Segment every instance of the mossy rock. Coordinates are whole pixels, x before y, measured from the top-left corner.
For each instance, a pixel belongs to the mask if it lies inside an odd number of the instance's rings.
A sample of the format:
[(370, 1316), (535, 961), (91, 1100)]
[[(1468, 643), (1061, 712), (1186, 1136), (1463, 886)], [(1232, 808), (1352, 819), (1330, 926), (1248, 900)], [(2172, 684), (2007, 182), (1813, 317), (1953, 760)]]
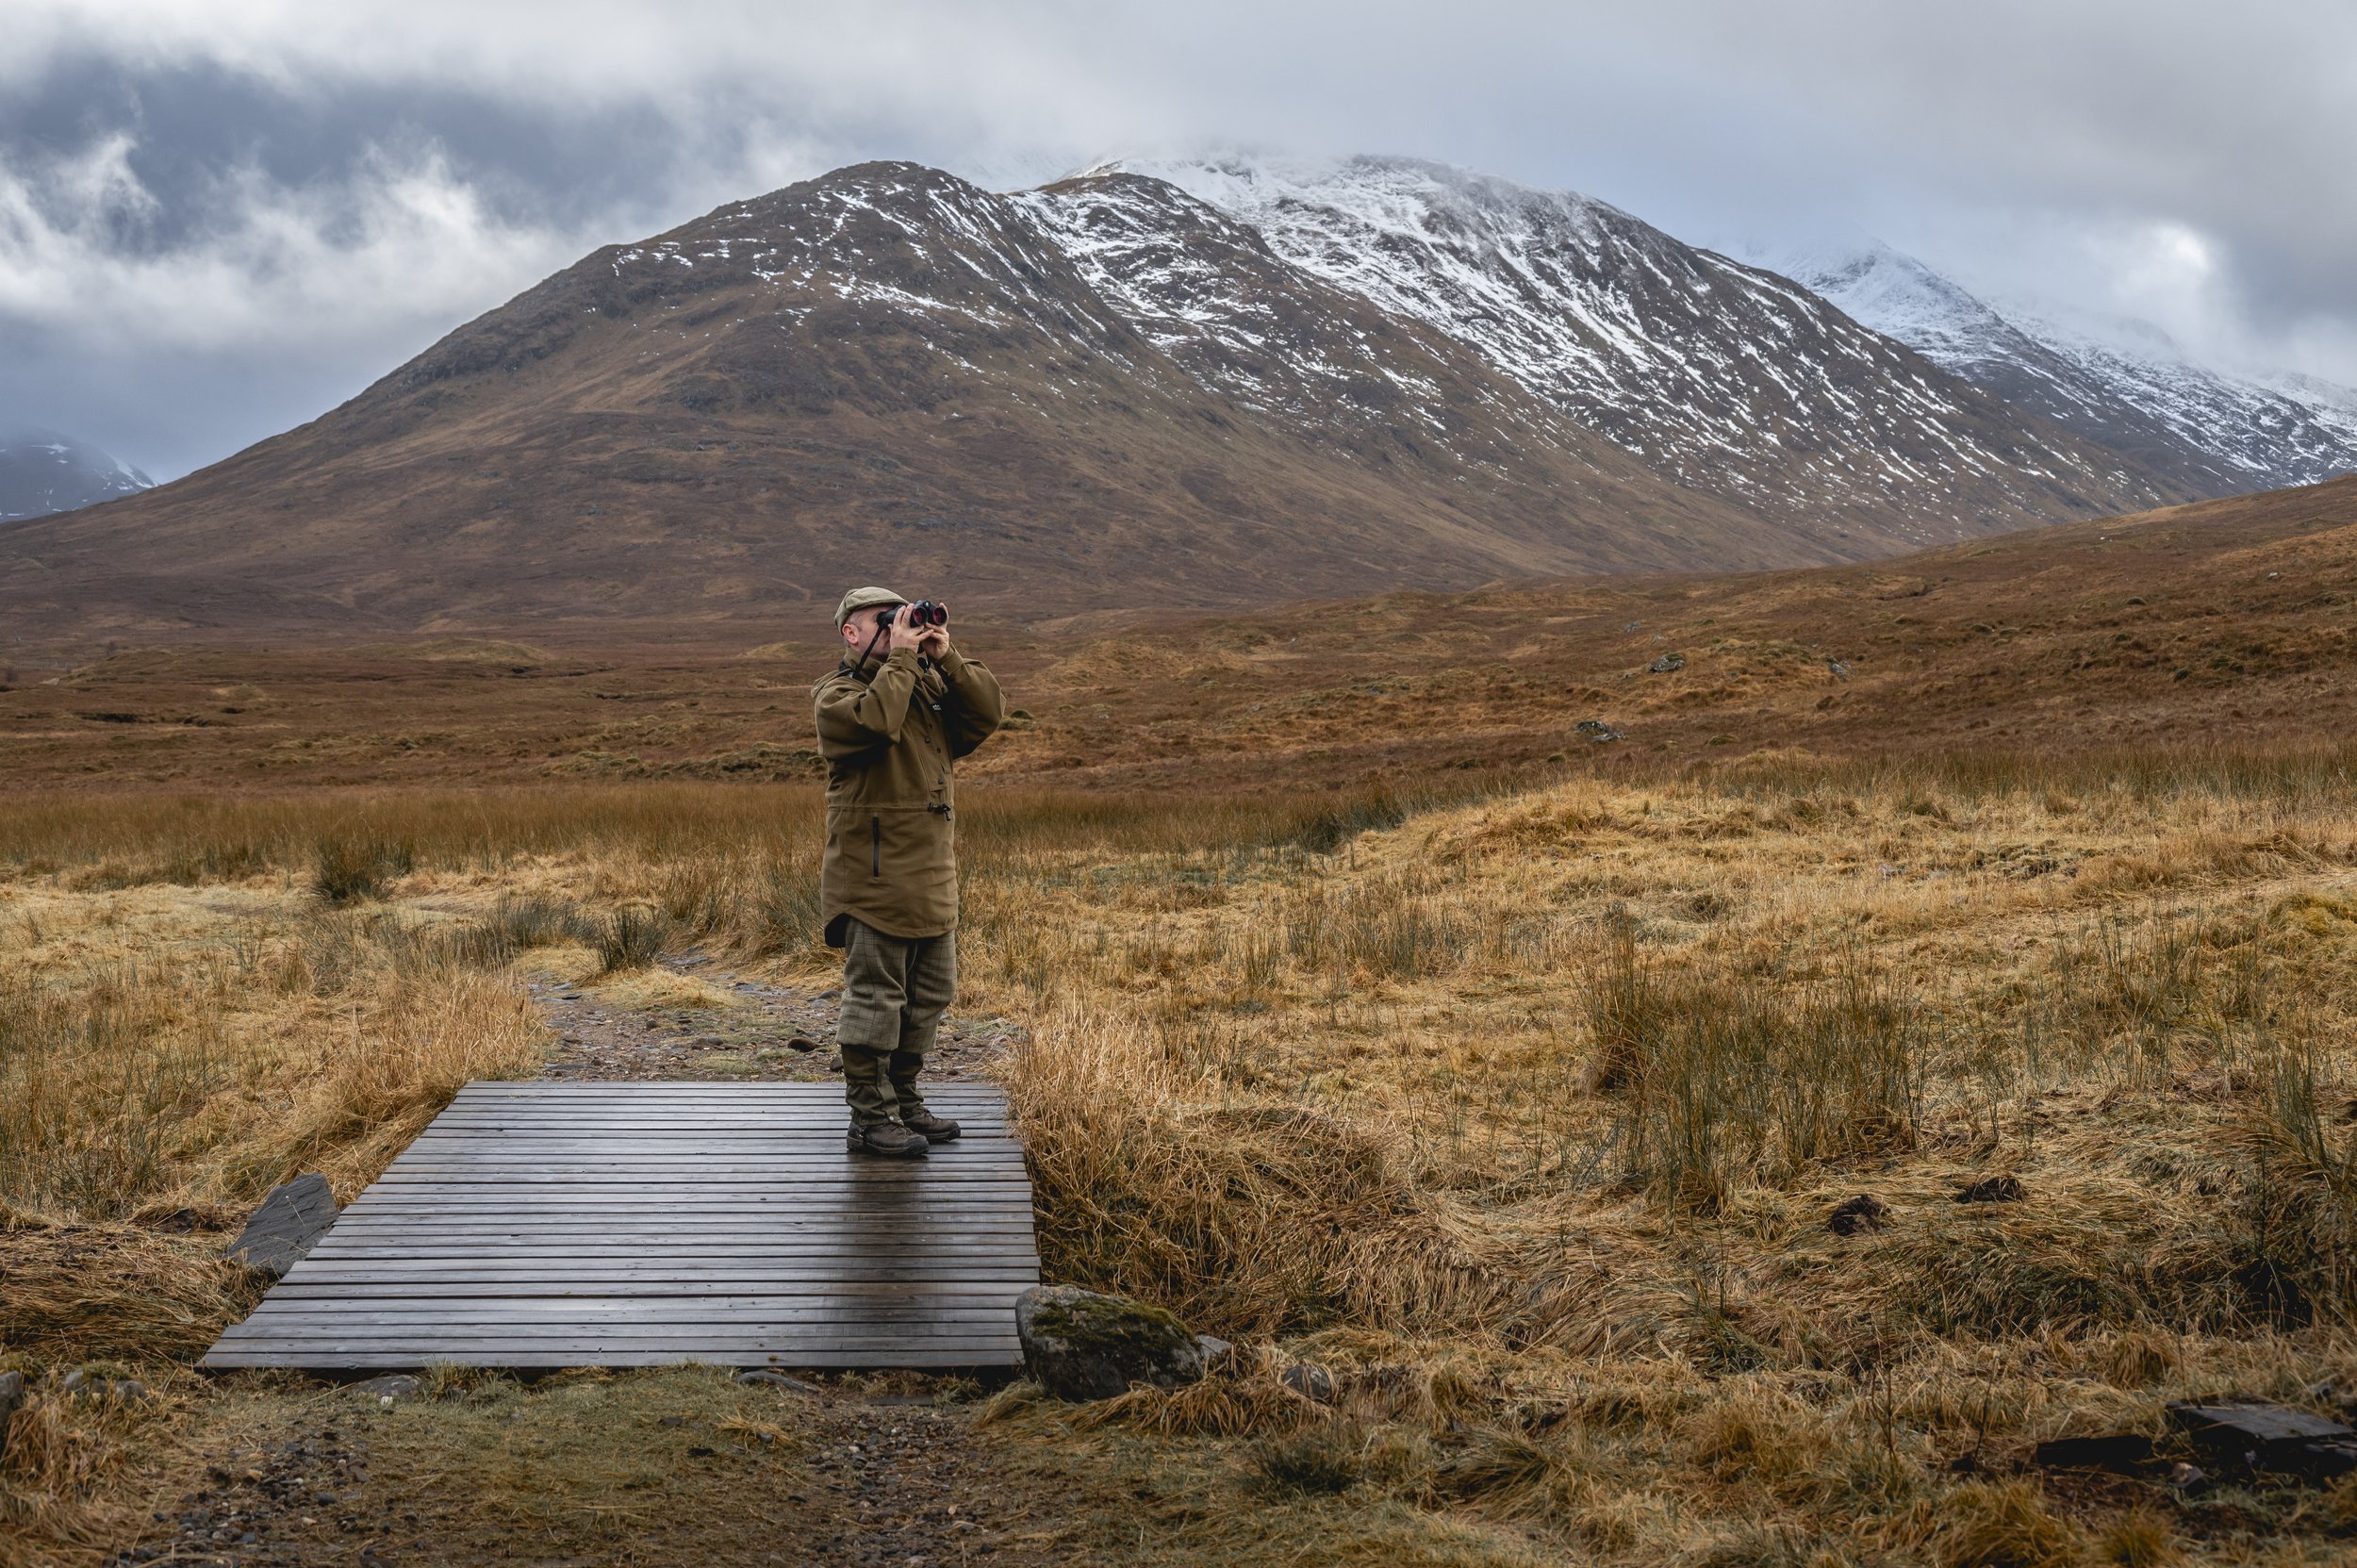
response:
[(1055, 1396), (1078, 1402), (1113, 1397), (1139, 1382), (1170, 1389), (1198, 1380), (1206, 1370), (1207, 1344), (1174, 1314), (1159, 1307), (1068, 1286), (1041, 1286), (1025, 1291), (1016, 1302), (1017, 1327), (1029, 1375)]

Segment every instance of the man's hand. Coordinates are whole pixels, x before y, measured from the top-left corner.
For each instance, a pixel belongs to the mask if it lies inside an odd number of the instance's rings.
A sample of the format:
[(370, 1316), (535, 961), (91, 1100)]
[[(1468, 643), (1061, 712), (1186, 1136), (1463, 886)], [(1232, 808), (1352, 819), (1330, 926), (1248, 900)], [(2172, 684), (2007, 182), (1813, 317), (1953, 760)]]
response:
[(937, 625), (929, 625), (922, 630), (916, 645), (921, 654), (937, 660), (948, 650), (949, 640), (947, 629), (947, 613), (945, 609), (943, 621)]
[(916, 627), (912, 620), (913, 607), (904, 606), (890, 612), (887, 654), (896, 653), (904, 649), (923, 652), (925, 640), (932, 629)]

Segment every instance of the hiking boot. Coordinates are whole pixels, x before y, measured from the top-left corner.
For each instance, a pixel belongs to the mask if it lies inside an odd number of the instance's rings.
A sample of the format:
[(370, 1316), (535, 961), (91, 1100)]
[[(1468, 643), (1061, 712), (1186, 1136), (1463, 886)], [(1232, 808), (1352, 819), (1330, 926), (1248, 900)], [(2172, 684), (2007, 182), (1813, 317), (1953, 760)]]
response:
[(911, 1132), (920, 1135), (930, 1143), (944, 1143), (956, 1139), (962, 1131), (958, 1121), (935, 1115), (929, 1111), (920, 1109), (915, 1113), (903, 1114), (899, 1124)]
[(887, 1157), (922, 1157), (927, 1154), (929, 1146), (925, 1136), (889, 1122), (864, 1127), (854, 1125), (847, 1131), (847, 1147), (851, 1151)]

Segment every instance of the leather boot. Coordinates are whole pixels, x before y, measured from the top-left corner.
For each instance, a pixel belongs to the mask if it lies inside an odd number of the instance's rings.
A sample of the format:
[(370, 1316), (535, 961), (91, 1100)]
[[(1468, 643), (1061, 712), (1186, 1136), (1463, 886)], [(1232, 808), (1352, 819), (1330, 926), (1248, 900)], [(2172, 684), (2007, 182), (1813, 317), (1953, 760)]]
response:
[(928, 1139), (921, 1134), (889, 1121), (864, 1127), (855, 1124), (847, 1131), (847, 1147), (850, 1151), (893, 1158), (924, 1157), (929, 1151)]
[(933, 1114), (931, 1111), (920, 1106), (913, 1111), (902, 1111), (899, 1124), (909, 1131), (920, 1135), (930, 1143), (944, 1143), (956, 1139), (963, 1131), (957, 1121)]

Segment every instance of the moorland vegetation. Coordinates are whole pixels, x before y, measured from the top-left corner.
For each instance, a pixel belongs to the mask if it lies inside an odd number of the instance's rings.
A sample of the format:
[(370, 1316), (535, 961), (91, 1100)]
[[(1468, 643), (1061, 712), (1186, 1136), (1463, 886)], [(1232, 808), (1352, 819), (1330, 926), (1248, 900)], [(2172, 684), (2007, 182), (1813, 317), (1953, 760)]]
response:
[[(2032, 1464), (2040, 1440), (2127, 1431), (2168, 1442), (2167, 1401), (2233, 1393), (2319, 1408), (2357, 1387), (2357, 1155), (2349, 1039), (2357, 964), (2357, 751), (2322, 745), (1590, 768), (1582, 758), (1512, 781), (1410, 790), (1129, 796), (1012, 783), (973, 792), (964, 827), (966, 1004), (1022, 1023), (997, 1069), (1024, 1120), (1047, 1277), (1146, 1297), (1241, 1345), (1235, 1364), (1199, 1386), (1064, 1408), (1018, 1384), (971, 1408), (1003, 1451), (1119, 1473), (1142, 1501), (1114, 1522), (1041, 1540), (1106, 1560), (1728, 1563), (2330, 1561), (2357, 1529), (2357, 1486), (2229, 1476), (2205, 1488)], [(744, 973), (815, 985), (816, 792), (803, 785), (640, 784), (51, 798), (0, 820), (0, 1348), (35, 1384), (0, 1471), (0, 1557), (85, 1561), (135, 1537), (237, 1401), (299, 1396), (285, 1379), (202, 1380), (190, 1364), (255, 1287), (219, 1257), (224, 1232), (274, 1180), (316, 1167), (348, 1198), (470, 1078), (533, 1074), (551, 1045), (522, 984), (533, 972), (608, 985), (690, 945)], [(632, 1549), (644, 1516), (586, 1504), (542, 1521), (560, 1547), (595, 1558)], [(64, 1370), (98, 1364), (140, 1378), (146, 1402), (64, 1396)], [(729, 1415), (735, 1443), (800, 1464), (776, 1412)], [(1327, 1368), (1338, 1392), (1323, 1404), (1283, 1379), (1301, 1362)], [(494, 1390), (512, 1417), (586, 1394)], [(490, 1444), (482, 1388), (446, 1418)]]

